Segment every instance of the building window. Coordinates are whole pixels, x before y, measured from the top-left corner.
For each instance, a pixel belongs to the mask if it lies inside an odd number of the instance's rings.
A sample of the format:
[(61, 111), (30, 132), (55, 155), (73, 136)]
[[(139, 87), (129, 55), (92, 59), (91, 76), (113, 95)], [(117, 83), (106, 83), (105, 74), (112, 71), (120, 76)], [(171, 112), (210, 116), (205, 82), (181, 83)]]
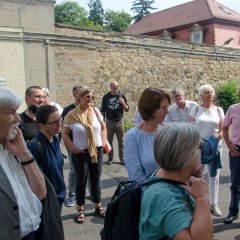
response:
[(193, 43), (202, 44), (203, 42), (203, 32), (202, 30), (200, 31), (195, 31), (191, 32), (191, 42)]
[(201, 44), (203, 43), (203, 29), (204, 31), (203, 27), (198, 24), (194, 24), (192, 28), (190, 30), (190, 38), (192, 43)]

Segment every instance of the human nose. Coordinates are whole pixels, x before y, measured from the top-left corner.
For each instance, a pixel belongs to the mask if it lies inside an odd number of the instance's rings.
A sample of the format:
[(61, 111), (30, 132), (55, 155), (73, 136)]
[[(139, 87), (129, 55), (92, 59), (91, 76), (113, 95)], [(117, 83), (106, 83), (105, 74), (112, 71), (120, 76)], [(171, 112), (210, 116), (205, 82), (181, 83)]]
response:
[(16, 112), (14, 118), (15, 122), (19, 122), (20, 124), (21, 120), (21, 118), (20, 117)]

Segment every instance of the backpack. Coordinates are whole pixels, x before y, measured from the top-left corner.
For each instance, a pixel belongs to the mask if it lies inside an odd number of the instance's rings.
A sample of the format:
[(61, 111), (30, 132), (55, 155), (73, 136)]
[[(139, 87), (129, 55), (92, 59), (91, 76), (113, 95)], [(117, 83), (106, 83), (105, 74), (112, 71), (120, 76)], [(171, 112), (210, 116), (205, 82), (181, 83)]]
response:
[[(104, 221), (104, 226), (100, 234), (102, 240), (139, 240), (139, 227), (140, 215), (141, 201), (142, 187), (151, 185), (156, 183), (163, 182), (169, 183), (179, 188), (178, 184), (184, 185), (184, 183), (168, 179), (158, 178), (160, 179), (154, 179), (144, 183), (140, 183), (135, 181), (120, 182), (113, 196), (107, 206), (106, 213)], [(160, 239), (160, 240), (169, 239), (167, 236)]]

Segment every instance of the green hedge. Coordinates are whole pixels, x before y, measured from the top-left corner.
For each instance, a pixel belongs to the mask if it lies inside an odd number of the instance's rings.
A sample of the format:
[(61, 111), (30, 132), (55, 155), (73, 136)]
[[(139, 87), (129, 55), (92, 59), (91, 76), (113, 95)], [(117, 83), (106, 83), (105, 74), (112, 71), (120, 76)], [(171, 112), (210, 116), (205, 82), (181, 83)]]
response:
[(238, 91), (238, 90), (240, 86), (240, 81), (238, 80), (230, 80), (225, 84), (223, 84), (219, 86), (216, 90), (217, 99), (219, 104), (223, 109), (225, 113), (230, 105), (234, 104), (239, 102)]

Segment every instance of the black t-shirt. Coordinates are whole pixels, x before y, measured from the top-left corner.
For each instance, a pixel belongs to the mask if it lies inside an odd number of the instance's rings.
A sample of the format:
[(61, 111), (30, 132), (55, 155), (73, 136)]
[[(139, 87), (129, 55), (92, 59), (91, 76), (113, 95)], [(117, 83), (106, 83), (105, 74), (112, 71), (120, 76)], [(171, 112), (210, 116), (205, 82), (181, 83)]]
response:
[(102, 102), (101, 111), (108, 120), (121, 120), (123, 117), (124, 110), (122, 104), (119, 103), (118, 100), (120, 97), (124, 99), (124, 100), (127, 105), (127, 100), (124, 94), (120, 93), (120, 92), (116, 95), (112, 95), (111, 92), (109, 92), (103, 97)]
[[(63, 109), (63, 111), (61, 115), (62, 119), (63, 121), (65, 117), (68, 113), (69, 112), (75, 108), (76, 107), (75, 104), (71, 104), (69, 105)], [(73, 131), (70, 131), (69, 136), (71, 140), (73, 139), (72, 132)]]
[(76, 107), (75, 104), (71, 104), (69, 105), (63, 109), (63, 111), (61, 115), (62, 119), (63, 121), (65, 117), (68, 113), (69, 112), (75, 108)]
[(19, 128), (21, 129), (23, 136), (26, 142), (30, 140), (37, 134), (38, 130), (37, 122), (31, 118), (27, 116), (25, 112), (23, 112), (20, 114), (19, 115), (21, 119), (21, 123), (20, 121)]

